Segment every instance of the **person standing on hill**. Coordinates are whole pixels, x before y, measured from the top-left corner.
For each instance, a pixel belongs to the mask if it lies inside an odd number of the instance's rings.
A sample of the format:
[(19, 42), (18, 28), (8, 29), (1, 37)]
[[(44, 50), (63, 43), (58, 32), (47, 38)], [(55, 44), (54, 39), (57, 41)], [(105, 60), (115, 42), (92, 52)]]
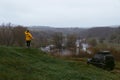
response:
[(26, 45), (29, 49), (31, 42), (31, 41), (33, 38), (29, 30), (27, 30), (26, 29), (25, 34)]

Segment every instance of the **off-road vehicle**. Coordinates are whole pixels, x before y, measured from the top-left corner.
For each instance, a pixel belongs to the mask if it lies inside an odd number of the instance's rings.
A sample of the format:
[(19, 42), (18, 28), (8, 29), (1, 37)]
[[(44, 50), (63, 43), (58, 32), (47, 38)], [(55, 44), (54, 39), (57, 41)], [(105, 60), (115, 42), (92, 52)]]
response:
[(115, 61), (113, 55), (108, 51), (102, 51), (97, 53), (96, 53), (93, 58), (88, 59), (87, 63), (90, 64), (92, 64), (98, 67), (100, 67), (107, 70), (113, 70), (115, 66)]

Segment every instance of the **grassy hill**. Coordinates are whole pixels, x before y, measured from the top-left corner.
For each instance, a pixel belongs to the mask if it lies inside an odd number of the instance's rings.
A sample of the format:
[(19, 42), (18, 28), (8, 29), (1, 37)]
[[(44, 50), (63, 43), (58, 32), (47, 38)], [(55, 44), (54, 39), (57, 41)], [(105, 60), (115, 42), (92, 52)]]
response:
[(118, 73), (114, 73), (97, 68), (91, 65), (88, 65), (82, 62), (77, 61), (77, 62), (62, 59), (58, 59), (46, 54), (43, 52), (37, 49), (29, 49), (25, 48), (5, 47), (0, 47), (0, 80), (120, 80), (120, 75)]

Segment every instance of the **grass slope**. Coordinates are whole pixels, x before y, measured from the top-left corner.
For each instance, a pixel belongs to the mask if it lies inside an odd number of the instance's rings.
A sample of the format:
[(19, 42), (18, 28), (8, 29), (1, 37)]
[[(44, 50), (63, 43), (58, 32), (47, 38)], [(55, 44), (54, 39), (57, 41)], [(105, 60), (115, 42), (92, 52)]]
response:
[(81, 62), (73, 62), (65, 60), (54, 58), (37, 49), (29, 49), (23, 48), (5, 47), (0, 47), (0, 80), (120, 80), (120, 78), (119, 74), (112, 73), (95, 67), (91, 65), (89, 65), (89, 66)]

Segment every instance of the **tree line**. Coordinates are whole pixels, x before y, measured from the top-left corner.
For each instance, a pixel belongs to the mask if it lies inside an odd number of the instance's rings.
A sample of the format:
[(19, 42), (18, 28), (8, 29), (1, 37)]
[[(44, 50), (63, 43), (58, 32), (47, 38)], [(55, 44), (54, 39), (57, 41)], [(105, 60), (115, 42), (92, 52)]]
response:
[[(32, 41), (32, 47), (37, 47), (37, 48), (46, 46), (52, 44), (56, 46), (56, 48), (60, 48), (59, 49), (63, 46), (63, 44), (67, 46), (65, 47), (73, 47), (75, 46), (76, 36), (75, 34), (70, 34), (65, 36), (63, 35), (66, 35), (61, 32), (51, 32), (39, 31), (41, 30), (37, 31), (31, 30), (30, 31), (32, 34), (34, 38)], [(11, 46), (17, 46), (24, 47), (25, 45), (25, 36), (24, 32), (28, 29), (30, 28), (28, 27), (27, 27), (19, 25), (13, 25), (10, 23), (6, 24), (1, 24), (0, 27), (0, 45)], [(65, 42), (65, 38), (67, 38), (67, 42)]]
[(15, 26), (14, 26), (10, 23), (6, 24), (4, 24), (0, 25), (0, 45), (13, 46), (24, 46), (24, 40), (25, 42), (24, 38), (25, 38), (24, 32), (27, 28), (19, 25)]

